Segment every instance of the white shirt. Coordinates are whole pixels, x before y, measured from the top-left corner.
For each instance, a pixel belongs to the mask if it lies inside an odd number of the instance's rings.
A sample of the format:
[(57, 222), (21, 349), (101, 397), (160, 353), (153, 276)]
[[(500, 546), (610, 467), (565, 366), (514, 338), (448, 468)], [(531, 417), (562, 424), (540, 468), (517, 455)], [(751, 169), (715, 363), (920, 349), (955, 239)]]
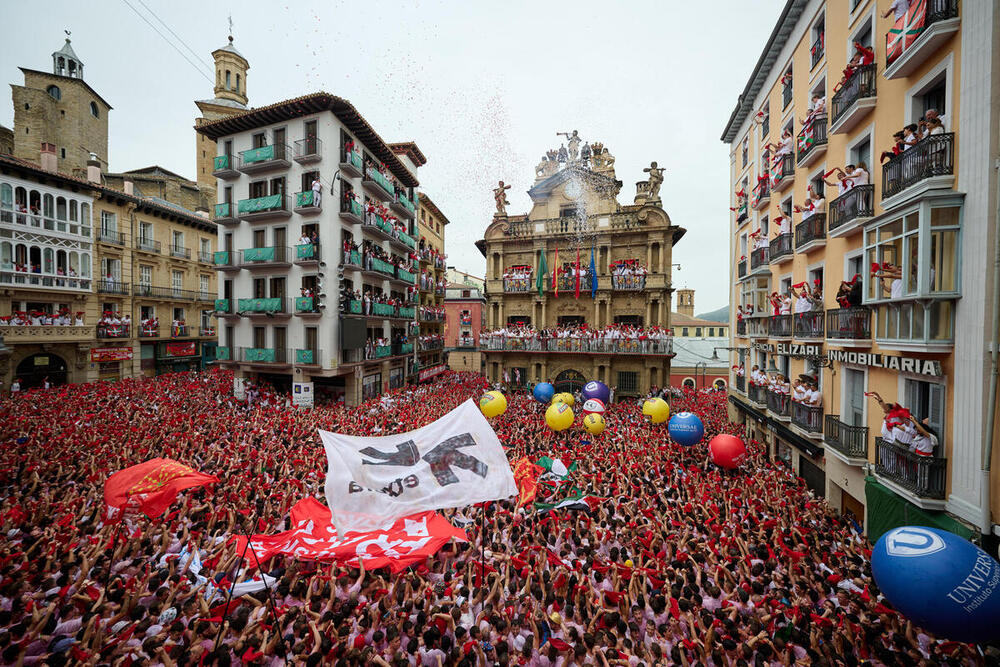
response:
[(894, 11), (894, 19), (897, 21), (905, 15), (909, 8), (910, 4), (910, 0), (893, 0), (888, 7)]
[(911, 447), (917, 452), (923, 455), (931, 455), (938, 443), (937, 438), (933, 435), (925, 436), (919, 433), (912, 439)]
[(903, 282), (901, 278), (897, 278), (892, 281), (890, 288), (890, 297), (893, 299), (897, 299), (903, 297)]
[(809, 312), (811, 311), (811, 304), (809, 300), (803, 295), (798, 297), (795, 304), (795, 313), (798, 314)]

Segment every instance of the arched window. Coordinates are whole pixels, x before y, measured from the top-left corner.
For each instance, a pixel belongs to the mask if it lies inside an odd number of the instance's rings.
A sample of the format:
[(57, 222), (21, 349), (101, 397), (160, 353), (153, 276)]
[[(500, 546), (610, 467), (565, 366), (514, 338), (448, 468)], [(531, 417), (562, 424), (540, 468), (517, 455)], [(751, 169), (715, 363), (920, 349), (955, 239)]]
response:
[(695, 389), (695, 383), (694, 378), (688, 377), (684, 379), (683, 384), (684, 388), (691, 389)]
[(231, 72), (228, 70), (226, 70), (225, 75), (225, 86), (227, 90), (231, 90)]
[(80, 217), (81, 225), (85, 228), (80, 231), (82, 235), (89, 236), (91, 224), (91, 216), (90, 205), (87, 203), (81, 203), (81, 212)]
[(52, 218), (54, 213), (54, 197), (50, 194), (45, 194), (43, 198), (43, 202), (42, 213), (46, 218)]
[(237, 73), (236, 76), (236, 92), (238, 93), (240, 92), (241, 78), (239, 73)]
[(54, 250), (47, 248), (43, 250), (42, 272), (49, 274), (55, 273), (54, 260)]
[(56, 199), (56, 212), (55, 217), (59, 220), (65, 221), (67, 218), (67, 211), (66, 200), (61, 196)]
[(13, 221), (13, 215), (10, 213), (13, 209), (13, 188), (8, 183), (0, 183), (0, 212), (0, 221), (9, 223)]
[(73, 222), (78, 222), (78, 202), (75, 200), (69, 200), (69, 220)]
[(90, 111), (93, 117), (98, 118), (100, 117), (98, 105), (93, 100), (90, 104)]
[(50, 85), (47, 89), (47, 93), (54, 99), (58, 101), (61, 99), (61, 91), (59, 87), (55, 85)]
[(57, 74), (64, 75), (65, 71), (65, 60), (63, 57), (59, 57), (57, 63), (58, 64), (57, 69)]
[(0, 269), (7, 270), (13, 270), (13, 245), (9, 242), (0, 243)]
[(69, 70), (68, 75), (71, 77), (77, 77), (77, 71), (76, 62), (72, 60), (69, 61)]

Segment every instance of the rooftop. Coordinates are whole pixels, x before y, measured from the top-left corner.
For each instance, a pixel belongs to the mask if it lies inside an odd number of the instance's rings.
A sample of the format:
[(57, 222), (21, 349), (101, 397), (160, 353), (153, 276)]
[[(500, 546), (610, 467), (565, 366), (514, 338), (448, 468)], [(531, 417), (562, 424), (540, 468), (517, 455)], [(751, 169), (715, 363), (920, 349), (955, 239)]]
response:
[(25, 74), (29, 73), (43, 76), (62, 81), (74, 82), (78, 82), (86, 87), (88, 91), (103, 103), (110, 111), (113, 107), (102, 97), (82, 78), (72, 77), (24, 67), (18, 67)]
[(690, 316), (675, 312), (671, 312), (671, 325), (675, 327), (678, 326), (693, 326), (728, 327), (728, 323), (708, 320)]
[(447, 218), (425, 192), (419, 192), (418, 197), (419, 203), (423, 205), (430, 210), (432, 214), (440, 220), (445, 225), (449, 224), (449, 220)]
[(707, 368), (727, 368), (729, 364), (727, 355), (719, 355), (719, 359), (712, 359), (714, 349), (729, 346), (729, 339), (721, 337), (701, 338), (687, 338), (674, 336), (673, 341), (673, 349), (675, 356), (670, 363), (673, 368), (682, 367), (691, 367), (703, 362)]

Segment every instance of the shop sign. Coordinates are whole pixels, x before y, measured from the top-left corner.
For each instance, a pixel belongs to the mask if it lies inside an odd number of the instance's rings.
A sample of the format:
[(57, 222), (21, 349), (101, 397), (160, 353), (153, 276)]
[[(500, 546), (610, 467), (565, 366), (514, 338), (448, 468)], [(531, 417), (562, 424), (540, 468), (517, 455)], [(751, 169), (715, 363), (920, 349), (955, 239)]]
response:
[(831, 360), (846, 363), (885, 368), (891, 370), (938, 377), (942, 376), (941, 362), (934, 360), (929, 360), (893, 355), (842, 350), (831, 350), (828, 355)]
[(292, 402), (294, 407), (313, 407), (314, 403), (314, 387), (312, 382), (294, 382), (293, 387)]
[(192, 341), (193, 342), (179, 342), (165, 343), (165, 356), (172, 357), (195, 356), (197, 355), (197, 350), (196, 343)]
[(418, 374), (418, 381), (422, 381), (429, 378), (433, 377), (439, 374), (444, 371), (444, 365), (438, 365), (430, 368), (425, 369), (421, 370)]
[(133, 351), (131, 347), (111, 347), (107, 348), (91, 348), (91, 362), (106, 362), (130, 360), (133, 359)]

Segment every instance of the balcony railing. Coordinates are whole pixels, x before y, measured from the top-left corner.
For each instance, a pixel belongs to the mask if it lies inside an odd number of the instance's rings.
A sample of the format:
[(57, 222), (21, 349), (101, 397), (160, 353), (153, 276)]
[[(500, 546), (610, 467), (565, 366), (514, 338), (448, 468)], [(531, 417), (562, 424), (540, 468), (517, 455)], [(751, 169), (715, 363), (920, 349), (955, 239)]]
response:
[(771, 182), (770, 186), (773, 191), (782, 191), (794, 180), (795, 162), (794, 156), (790, 153), (781, 156), (780, 164), (776, 166), (772, 166), (772, 170), (770, 173)]
[(770, 317), (768, 321), (768, 333), (770, 337), (781, 338), (791, 338), (793, 329), (793, 317), (790, 313), (786, 315), (778, 315)]
[(242, 250), (242, 263), (245, 265), (254, 265), (259, 264), (263, 265), (288, 263), (291, 257), (290, 249), (286, 247), (277, 246), (273, 247), (250, 248)]
[(841, 421), (839, 415), (825, 415), (824, 440), (826, 445), (832, 447), (845, 456), (851, 458), (867, 460), (868, 456), (868, 428), (864, 426), (856, 426), (847, 424)]
[(235, 215), (235, 208), (232, 202), (223, 202), (215, 204), (214, 209), (213, 220), (217, 222), (230, 224), (237, 219)]
[(265, 216), (271, 217), (275, 214), (290, 214), (289, 203), (289, 196), (282, 194), (274, 194), (266, 196), (248, 199), (240, 200), (238, 204), (238, 211), (240, 216), (249, 220), (261, 219)]
[(531, 292), (533, 285), (530, 277), (518, 278), (512, 278), (508, 277), (503, 279), (504, 292), (513, 293), (522, 293)]
[(919, 497), (944, 500), (946, 489), (947, 459), (934, 456), (922, 456), (897, 443), (889, 443), (878, 437), (875, 440), (876, 456), (875, 469), (877, 475), (883, 477)]
[(288, 350), (279, 348), (254, 348), (238, 348), (240, 361), (251, 363), (270, 363), (285, 364), (290, 363), (290, 357)]
[[(958, 0), (927, 0), (924, 17), (924, 24), (921, 33), (927, 31), (934, 23), (958, 17)], [(886, 51), (887, 67), (891, 66), (898, 58), (909, 51), (919, 48), (921, 39), (923, 35), (919, 34), (910, 41), (907, 47), (906, 34), (900, 36), (899, 48), (893, 49), (890, 41), (893, 36), (890, 32), (887, 36), (887, 46)]]
[(832, 119), (831, 124), (836, 125), (852, 109), (859, 99), (876, 97), (876, 66), (874, 62), (870, 64), (857, 66), (851, 76), (833, 96), (831, 102)]
[(769, 263), (769, 246), (762, 246), (751, 251), (750, 260), (750, 268), (752, 272), (762, 267), (767, 267)]
[(200, 294), (196, 291), (175, 287), (170, 287), (154, 286), (140, 283), (132, 285), (132, 294), (136, 297), (154, 298), (159, 299), (193, 301), (197, 299)]
[(363, 178), (363, 182), (372, 182), (377, 184), (386, 197), (386, 201), (395, 199), (395, 187), (391, 181), (387, 178), (373, 165), (370, 164), (366, 166)]
[(874, 184), (868, 184), (855, 186), (829, 203), (829, 213), (828, 232), (832, 235), (839, 229), (851, 223), (872, 217), (874, 213)]
[(791, 420), (794, 425), (809, 433), (816, 434), (823, 434), (823, 410), (822, 406), (811, 406), (801, 402), (791, 401)]
[(415, 284), (416, 280), (416, 275), (400, 267), (396, 267), (396, 278), (399, 280), (411, 285)]
[(759, 316), (755, 317), (746, 318), (748, 335), (752, 338), (767, 338), (769, 335), (769, 318), (765, 316)]
[(919, 141), (909, 149), (894, 157), (882, 166), (882, 200), (887, 199), (924, 180), (932, 177), (952, 175), (954, 171), (954, 132), (935, 135), (931, 135)]
[(735, 379), (736, 381), (736, 387), (739, 392), (744, 393), (746, 392), (746, 377), (744, 376), (737, 375)]
[(304, 164), (316, 162), (320, 160), (322, 155), (322, 141), (316, 137), (310, 137), (294, 141), (294, 161)]
[(796, 251), (801, 252), (807, 246), (826, 239), (826, 213), (820, 212), (816, 212), (795, 226), (795, 243)]
[[(612, 275), (611, 279), (612, 285), (612, 289), (618, 291), (641, 291), (645, 289), (646, 283), (646, 275)], [(587, 285), (589, 289), (589, 279)]]
[(107, 229), (97, 229), (97, 240), (103, 243), (115, 245), (120, 245), (124, 246), (126, 243), (126, 237), (125, 233)]
[(871, 311), (868, 307), (858, 306), (827, 311), (826, 318), (826, 338), (834, 340), (871, 340)]
[(148, 325), (144, 324), (140, 326), (139, 333), (139, 338), (148, 338), (159, 337), (160, 333), (159, 332), (160, 330), (158, 325)]
[(213, 263), (216, 268), (228, 269), (238, 268), (239, 264), (237, 260), (237, 251), (223, 250), (222, 251), (213, 252)]
[(141, 237), (135, 241), (135, 245), (136, 249), (141, 251), (159, 254), (161, 251), (161, 242), (150, 239)]
[(348, 216), (353, 222), (359, 222), (363, 220), (364, 214), (363, 205), (353, 198), (345, 198), (347, 197), (341, 199), (340, 213), (344, 216)]
[(129, 284), (120, 281), (112, 280), (99, 280), (97, 283), (97, 293), (110, 294), (124, 296), (130, 295)]
[(170, 245), (170, 256), (177, 258), (190, 259), (191, 255), (191, 249), (181, 246)]
[(236, 161), (233, 155), (226, 154), (215, 156), (213, 160), (213, 176), (224, 178), (229, 178), (233, 176), (239, 176), (235, 169)]
[(780, 234), (770, 241), (769, 261), (773, 264), (777, 260), (786, 257), (790, 257), (793, 253), (793, 234), (789, 232), (790, 233)]
[(235, 314), (233, 299), (214, 299), (214, 311), (218, 314)]
[(315, 349), (295, 349), (295, 363), (299, 365), (322, 365), (322, 351)]
[(493, 351), (544, 352), (571, 353), (605, 353), (647, 355), (672, 355), (672, 339), (656, 340), (622, 339), (526, 338), (516, 337), (490, 336), (481, 349)]
[(289, 313), (289, 304), (288, 300), (282, 297), (273, 297), (271, 298), (243, 298), (237, 299), (237, 312), (246, 315), (270, 314)]
[(737, 335), (741, 336), (745, 336), (747, 331), (746, 321), (742, 319), (737, 319)]
[(747, 263), (745, 259), (739, 261), (737, 267), (738, 278), (741, 279), (746, 277), (747, 271)]
[(803, 313), (798, 313), (794, 314), (794, 334), (795, 338), (811, 339), (824, 338), (824, 310), (816, 310)]
[(99, 324), (96, 328), (96, 334), (98, 339), (121, 339), (130, 337), (130, 325), (126, 324)]
[(782, 89), (782, 110), (784, 111), (792, 101), (793, 93), (793, 88), (790, 83), (784, 85)]
[(216, 329), (213, 327), (199, 327), (198, 331), (200, 337), (211, 337), (216, 336)]
[(760, 405), (766, 405), (766, 391), (764, 387), (756, 384), (750, 383), (747, 395), (751, 402)]
[[(295, 194), (295, 209), (320, 209), (319, 205), (315, 203), (315, 193), (312, 189), (300, 192)], [(310, 211), (297, 211), (301, 213), (307, 213)]]
[(198, 261), (204, 263), (213, 264), (213, 251), (199, 251), (198, 256)]
[(319, 303), (317, 298), (307, 296), (302, 298), (301, 296), (294, 299), (295, 309), (295, 313), (319, 313)]
[(789, 417), (790, 413), (790, 396), (786, 393), (767, 391), (767, 408), (770, 412), (779, 417)]
[(171, 325), (171, 338), (184, 338), (189, 337), (190, 333), (190, 327), (187, 325)]
[(225, 346), (218, 346), (216, 349), (216, 361), (230, 361), (233, 359), (232, 348)]
[(809, 165), (809, 158), (821, 147), (827, 145), (827, 116), (824, 114), (815, 117), (797, 136), (797, 160), (800, 166), (804, 166), (804, 163)]
[(343, 252), (343, 257), (342, 266), (353, 266), (358, 267), (362, 266), (362, 258), (361, 253), (357, 250), (352, 250), (349, 252)]
[(763, 178), (753, 190), (751, 198), (751, 208), (758, 209), (765, 205), (770, 199), (770, 176), (766, 172), (762, 178)]
[(341, 146), (340, 157), (340, 162), (342, 170), (349, 171), (353, 171), (355, 175), (360, 176), (363, 172), (363, 160), (361, 154), (355, 150), (348, 152)]
[(823, 57), (825, 50), (824, 40), (825, 34), (820, 32), (811, 46), (810, 51), (811, 56), (810, 61), (810, 69), (812, 69)]
[(295, 246), (295, 262), (317, 262), (320, 258), (320, 247), (318, 244), (308, 243)]
[(251, 173), (277, 167), (288, 166), (287, 160), (290, 153), (289, 148), (286, 144), (273, 144), (240, 152), (240, 164), (239, 169), (245, 173)]
[(369, 262), (366, 270), (374, 271), (391, 277), (395, 277), (395, 266), (392, 264), (381, 259), (367, 255), (364, 259)]

